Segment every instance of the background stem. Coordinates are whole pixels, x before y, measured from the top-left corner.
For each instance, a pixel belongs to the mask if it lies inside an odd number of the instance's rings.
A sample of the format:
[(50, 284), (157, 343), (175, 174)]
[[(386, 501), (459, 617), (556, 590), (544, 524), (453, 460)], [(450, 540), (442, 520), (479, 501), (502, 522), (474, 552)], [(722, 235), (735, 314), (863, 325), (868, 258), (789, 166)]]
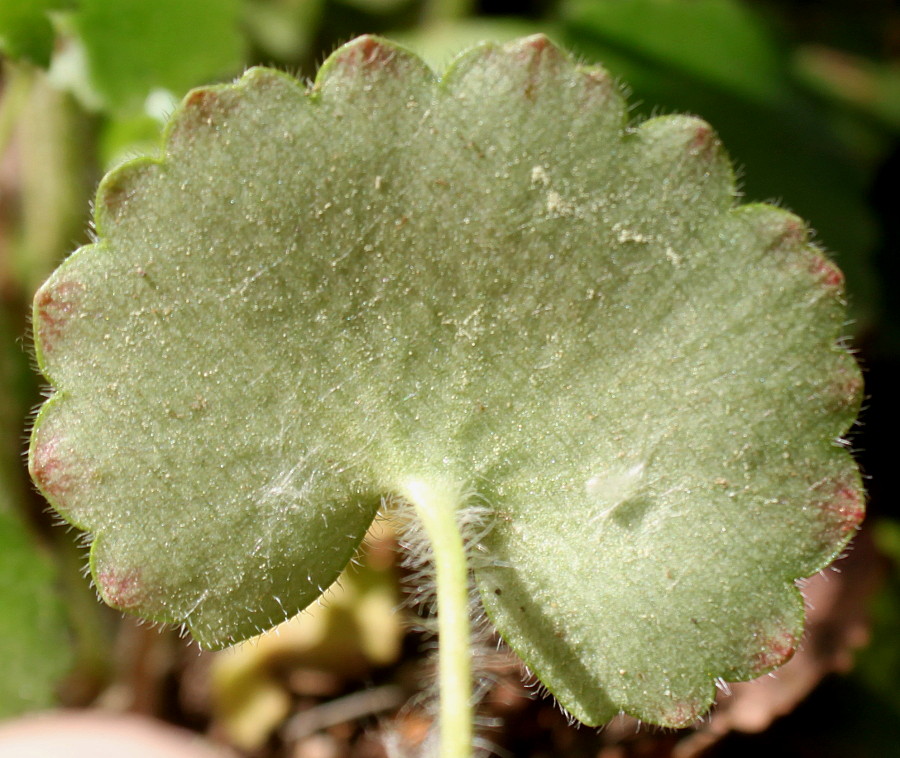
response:
[(465, 758), (470, 755), (473, 735), (472, 719), (471, 646), (468, 601), (468, 570), (463, 539), (455, 517), (461, 501), (459, 489), (450, 485), (415, 480), (408, 483), (402, 494), (415, 510), (432, 547), (435, 570), (439, 645), (440, 729), (439, 758)]

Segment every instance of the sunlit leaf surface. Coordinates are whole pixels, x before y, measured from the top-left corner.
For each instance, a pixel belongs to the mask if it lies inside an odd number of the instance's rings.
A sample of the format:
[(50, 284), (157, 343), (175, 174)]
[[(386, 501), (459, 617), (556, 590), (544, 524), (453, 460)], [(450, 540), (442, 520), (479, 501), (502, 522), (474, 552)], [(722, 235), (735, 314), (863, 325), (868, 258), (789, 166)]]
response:
[(737, 206), (732, 170), (708, 124), (675, 115), (627, 128), (626, 104), (603, 69), (579, 67), (539, 35), (501, 47), (484, 45), (462, 55), (439, 81), (416, 57), (372, 37), (356, 39), (329, 58), (310, 92), (279, 72), (253, 69), (236, 85), (193, 91), (173, 118), (162, 158), (133, 161), (105, 178), (95, 206), (99, 242), (70, 256), (35, 297), (38, 362), (57, 391), (40, 414), (30, 449), (31, 470), (43, 492), (65, 518), (93, 534), (93, 578), (109, 604), (161, 621), (184, 624), (207, 647), (227, 646), (298, 612), (340, 573), (381, 502), (416, 479), (441, 479), (475, 490), (496, 516), (476, 578), (488, 613), (506, 639), (568, 710), (585, 723), (601, 723), (622, 709), (657, 724), (688, 724), (710, 704), (715, 677), (745, 680), (787, 660), (801, 638), (803, 605), (793, 579), (815, 573), (841, 550), (863, 515), (856, 465), (836, 441), (855, 417), (862, 385), (854, 360), (837, 342), (843, 320), (842, 275), (807, 239), (802, 221), (772, 206)]

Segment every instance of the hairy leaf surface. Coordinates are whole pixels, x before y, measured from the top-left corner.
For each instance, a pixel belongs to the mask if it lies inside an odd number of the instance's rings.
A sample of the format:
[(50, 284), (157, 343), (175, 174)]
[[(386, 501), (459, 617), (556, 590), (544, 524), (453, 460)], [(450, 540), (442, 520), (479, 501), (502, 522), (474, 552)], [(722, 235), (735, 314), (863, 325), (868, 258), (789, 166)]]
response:
[(500, 47), (484, 44), (459, 57), (439, 81), (415, 56), (368, 36), (343, 47), (326, 62), (310, 92), (279, 73), (254, 68), (237, 85), (195, 90), (171, 120), (163, 157), (130, 162), (104, 179), (96, 204), (97, 243), (70, 256), (36, 296), (35, 325), (39, 363), (56, 390), (36, 423), (29, 462), (40, 488), (65, 518), (93, 534), (92, 569), (102, 596), (114, 606), (164, 622), (185, 623), (202, 645), (226, 646), (299, 611), (339, 574), (383, 498), (405, 490), (413, 479), (439, 479), (477, 491), (496, 516), (476, 578), (488, 613), (505, 638), (577, 719), (596, 725), (622, 710), (672, 727), (689, 723), (711, 702), (714, 678), (746, 679), (770, 670), (788, 658), (802, 634), (803, 605), (793, 580), (819, 570), (842, 549), (863, 514), (859, 477), (850, 456), (835, 441), (855, 418), (862, 384), (854, 360), (837, 342), (843, 318), (842, 275), (808, 240), (802, 221), (772, 206), (737, 206), (732, 170), (708, 124), (676, 115), (628, 127), (625, 103), (603, 69), (579, 67), (539, 35)]

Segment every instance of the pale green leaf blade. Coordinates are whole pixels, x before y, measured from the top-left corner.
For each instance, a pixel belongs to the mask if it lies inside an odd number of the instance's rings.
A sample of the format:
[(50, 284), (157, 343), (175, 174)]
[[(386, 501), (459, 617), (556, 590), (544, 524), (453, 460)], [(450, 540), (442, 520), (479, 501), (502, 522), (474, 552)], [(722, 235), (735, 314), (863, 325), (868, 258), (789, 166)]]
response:
[[(654, 119), (614, 143), (596, 123), (587, 128), (572, 86), (576, 73), (544, 61), (538, 105), (525, 103), (530, 78), (523, 66), (478, 61), (458, 82), (459, 97), (473, 98), (490, 81), (520, 79), (510, 90), (478, 105), (484, 124), (508, 119), (539, 144), (524, 154), (539, 156), (532, 173), (545, 207), (534, 207), (528, 245), (535, 257), (564, 261), (551, 285), (566, 293), (561, 299), (547, 286), (534, 301), (536, 309), (557, 314), (543, 332), (532, 321), (528, 338), (543, 344), (542, 358), (507, 384), (508, 406), (522, 409), (500, 440), (514, 439), (514, 429), (529, 429), (527, 448), (503, 449), (498, 468), (484, 473), (480, 493), (498, 509), (498, 523), (489, 539), (495, 564), (477, 572), (485, 606), (502, 633), (567, 709), (585, 723), (603, 723), (621, 709), (655, 723), (681, 727), (699, 717), (713, 699), (712, 679), (743, 680), (770, 671), (789, 657), (801, 638), (802, 600), (790, 580), (813, 573), (834, 558), (862, 518), (862, 491), (855, 466), (837, 441), (856, 415), (861, 383), (853, 358), (837, 344), (843, 316), (841, 273), (810, 244), (801, 221), (784, 211), (760, 205), (735, 208), (732, 172), (707, 124), (685, 116)], [(567, 146), (544, 158), (538, 146), (546, 143)], [(503, 401), (501, 393), (481, 402), (488, 408)], [(559, 223), (557, 236), (544, 231)]]
[(487, 561), (476, 573), (487, 609), (503, 635), (576, 718), (595, 724), (623, 709), (659, 724), (685, 724), (708, 704), (714, 677), (745, 678), (781, 663), (799, 636), (803, 605), (792, 581), (824, 566), (849, 538), (862, 510), (856, 466), (834, 442), (855, 417), (861, 381), (851, 356), (836, 344), (843, 315), (840, 273), (808, 242), (797, 218), (768, 206), (735, 207), (732, 172), (709, 126), (695, 118), (669, 117), (626, 129), (626, 106), (602, 69), (580, 69), (540, 36), (504, 46), (482, 46), (459, 58), (438, 84), (418, 60), (387, 44), (363, 37), (328, 59), (311, 94), (271, 71), (253, 70), (238, 85), (192, 92), (170, 127), (164, 160), (133, 163), (106, 178), (97, 200), (98, 244), (71, 256), (36, 297), (38, 361), (58, 392), (41, 413), (32, 442), (31, 467), (40, 487), (65, 517), (94, 534), (93, 574), (108, 602), (157, 619), (185, 623), (205, 645), (223, 645), (302, 608), (340, 571), (383, 497), (406, 490), (410, 480), (439, 477), (476, 490), (495, 512)]
[(870, 179), (849, 154), (828, 113), (795, 83), (790, 60), (776, 32), (752, 6), (739, 0), (566, 0), (561, 9), (562, 38), (587, 60), (599, 62), (628, 85), (637, 113), (686, 112), (701, 114), (720, 133), (736, 165), (751, 168), (741, 174), (743, 197), (754, 199), (776, 198), (812, 223), (818, 240), (833, 249), (856, 297), (851, 304), (857, 332), (864, 331), (876, 299), (869, 261), (874, 244), (875, 224), (865, 196)]
[[(286, 76), (256, 69), (239, 86), (193, 92), (170, 130), (166, 162), (137, 161), (108, 176), (99, 191), (96, 222), (102, 241), (71, 256), (36, 297), (36, 342), (40, 365), (59, 390), (40, 413), (32, 443), (31, 468), (44, 493), (66, 518), (93, 533), (92, 568), (100, 594), (112, 605), (163, 621), (185, 623), (201, 643), (215, 647), (250, 636), (300, 611), (339, 575), (364, 534), (385, 490), (372, 475), (369, 452), (379, 431), (357, 421), (366, 408), (351, 379), (381, 349), (352, 343), (339, 308), (351, 315), (366, 295), (350, 292), (354, 263), (339, 260), (358, 233), (349, 223), (353, 217), (330, 196), (362, 174), (370, 201), (390, 202), (360, 166), (388, 164), (389, 157), (358, 138), (354, 159), (315, 147), (327, 144), (337, 112), (325, 112)], [(412, 119), (389, 98), (381, 109), (387, 126)], [(332, 76), (339, 111), (358, 107), (341, 103), (341, 77)], [(413, 66), (425, 86), (425, 67), (398, 61), (398, 75)], [(340, 370), (349, 371), (344, 387), (332, 385)], [(363, 86), (347, 78), (346, 99)], [(158, 226), (160, 219), (176, 214), (182, 221)], [(313, 350), (332, 355), (330, 369)], [(196, 212), (181, 214), (185, 203), (197, 204)], [(394, 91), (409, 87), (400, 75)]]

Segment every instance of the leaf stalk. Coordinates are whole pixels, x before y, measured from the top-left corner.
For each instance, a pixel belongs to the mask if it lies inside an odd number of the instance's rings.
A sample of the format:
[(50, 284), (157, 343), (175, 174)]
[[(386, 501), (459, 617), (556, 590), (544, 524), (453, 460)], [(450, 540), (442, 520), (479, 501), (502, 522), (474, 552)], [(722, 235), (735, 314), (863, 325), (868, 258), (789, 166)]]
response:
[(466, 758), (471, 755), (473, 732), (471, 656), (471, 637), (468, 588), (468, 568), (463, 537), (456, 517), (462, 501), (459, 488), (446, 484), (414, 480), (407, 483), (402, 495), (414, 509), (431, 544), (435, 573), (439, 646), (438, 676), (440, 697), (439, 718), (439, 758)]

